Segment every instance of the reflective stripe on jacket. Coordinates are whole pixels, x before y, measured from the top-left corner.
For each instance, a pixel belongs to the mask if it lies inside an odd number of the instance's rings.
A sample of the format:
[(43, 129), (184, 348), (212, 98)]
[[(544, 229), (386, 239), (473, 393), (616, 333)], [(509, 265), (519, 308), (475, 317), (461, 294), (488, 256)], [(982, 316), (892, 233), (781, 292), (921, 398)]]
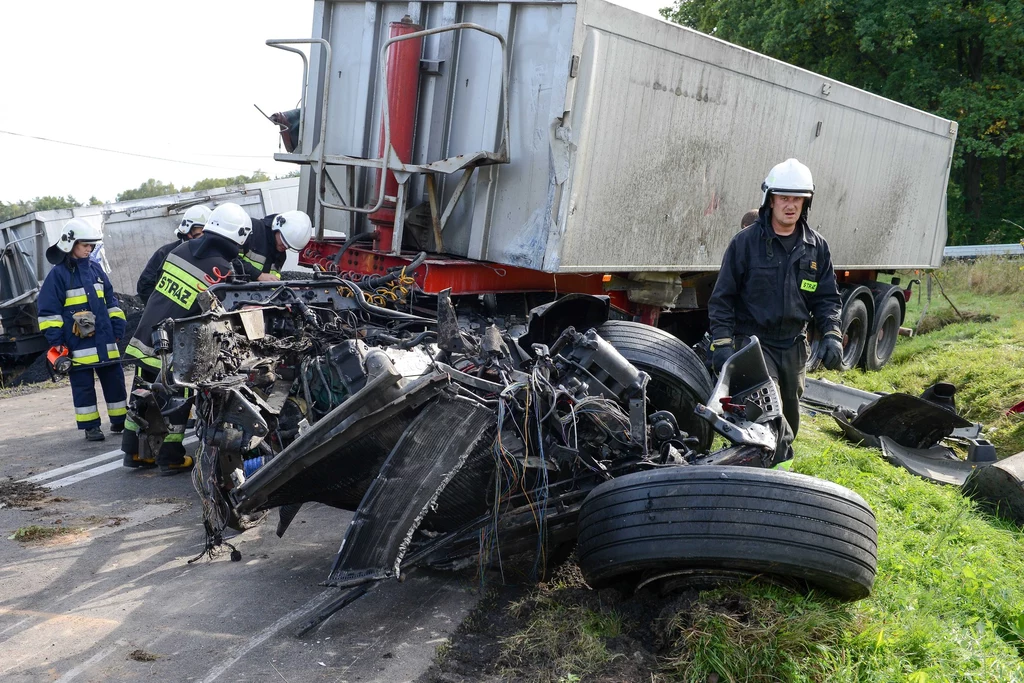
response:
[(273, 221), (277, 214), (271, 214), (262, 219), (253, 219), (253, 231), (239, 255), (243, 263), (244, 272), (248, 275), (251, 280), (255, 280), (261, 275), (268, 272), (280, 278), (280, 270), (284, 264), (287, 253), (277, 251), (277, 243), (272, 227)]
[[(67, 346), (74, 365), (92, 365), (116, 362), (120, 357), (116, 341), (124, 335), (126, 320), (109, 279), (98, 263), (88, 258), (74, 259), (69, 256), (50, 270), (40, 291), (37, 303), (39, 328), (51, 346)], [(83, 338), (73, 334), (74, 314), (90, 310), (95, 317), (95, 333), (89, 337)]]

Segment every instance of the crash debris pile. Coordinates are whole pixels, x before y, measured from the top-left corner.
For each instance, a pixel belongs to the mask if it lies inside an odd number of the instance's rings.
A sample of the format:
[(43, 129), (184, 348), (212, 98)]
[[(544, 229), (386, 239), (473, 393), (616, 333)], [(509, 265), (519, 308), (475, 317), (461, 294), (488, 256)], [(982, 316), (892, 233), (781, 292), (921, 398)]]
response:
[[(999, 459), (993, 445), (982, 437), (982, 425), (967, 421), (958, 414), (955, 401), (956, 387), (948, 383), (938, 383), (929, 387), (918, 397), (902, 393), (880, 395), (849, 388), (822, 380), (809, 379), (803, 401), (810, 408), (828, 410), (846, 438), (853, 443), (880, 449), (887, 461), (935, 483), (958, 486), (962, 492), (999, 516), (1018, 524), (1024, 524), (1024, 452)], [(950, 445), (959, 445), (967, 454), (960, 457)]]
[[(226, 529), (245, 530), (278, 508), (277, 534), (283, 535), (303, 504), (317, 502), (355, 512), (326, 584), (350, 588), (401, 575), (415, 567), (503, 569), (512, 558), (526, 558), (533, 575), (541, 578), (575, 548), (593, 561), (580, 563), (596, 583), (681, 583), (768, 572), (851, 599), (867, 596), (875, 574), (876, 532), (872, 510), (853, 492), (809, 477), (773, 470), (781, 424), (780, 401), (756, 339), (730, 359), (715, 386), (691, 350), (669, 334), (633, 322), (608, 320), (608, 300), (589, 296), (518, 312), (481, 298), (414, 293), (404, 271), (359, 282), (326, 274), (307, 281), (216, 285), (203, 295), (203, 314), (166, 324), (175, 363), (150, 389), (195, 392), (199, 446), (193, 480), (203, 502), (209, 552), (223, 542)], [(755, 541), (738, 556), (731, 539), (738, 528)], [(790, 533), (762, 534), (769, 518), (793, 525)], [(615, 525), (615, 538), (606, 535), (607, 515), (648, 522)], [(770, 502), (744, 501), (752, 487), (764, 489)], [(726, 447), (709, 453), (713, 430), (726, 437)], [(709, 504), (708, 485), (732, 504)], [(665, 532), (653, 544), (652, 528)], [(703, 511), (693, 517), (679, 507)]]

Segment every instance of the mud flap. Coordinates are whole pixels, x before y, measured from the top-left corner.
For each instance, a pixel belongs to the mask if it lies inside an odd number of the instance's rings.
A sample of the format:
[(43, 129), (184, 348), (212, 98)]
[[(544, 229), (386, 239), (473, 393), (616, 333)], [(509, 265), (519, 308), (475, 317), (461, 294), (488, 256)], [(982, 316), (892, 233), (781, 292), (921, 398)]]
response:
[(962, 487), (962, 493), (976, 501), (983, 507), (1000, 517), (1020, 525), (1024, 525), (1024, 451), (997, 462), (980, 466), (972, 472)]
[(907, 448), (927, 448), (934, 445), (943, 438), (950, 436), (956, 429), (972, 427), (971, 423), (952, 412), (923, 399), (906, 394), (896, 393), (881, 397), (862, 408), (854, 420), (842, 420), (833, 412), (833, 417), (851, 441), (861, 441), (878, 448), (877, 440), (866, 437), (886, 436), (896, 443)]
[(496, 425), (495, 414), (492, 409), (468, 399), (443, 394), (422, 410), (410, 425), (392, 451), (365, 495), (349, 526), (325, 585), (343, 587), (399, 575), (399, 569), (414, 533), (441, 493), (471, 455), (492, 447)]
[(913, 474), (939, 484), (962, 486), (979, 464), (965, 461), (958, 458), (951, 449), (943, 447), (934, 447), (925, 449), (907, 448), (902, 446), (885, 436), (880, 436), (879, 441), (884, 457), (892, 464), (904, 468)]

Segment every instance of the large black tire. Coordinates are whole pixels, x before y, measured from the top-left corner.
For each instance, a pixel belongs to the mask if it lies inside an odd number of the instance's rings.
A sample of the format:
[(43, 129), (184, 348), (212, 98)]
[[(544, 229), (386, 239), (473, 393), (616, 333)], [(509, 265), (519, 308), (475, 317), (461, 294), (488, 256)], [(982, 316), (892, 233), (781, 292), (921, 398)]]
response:
[(843, 359), (840, 370), (847, 371), (857, 366), (866, 348), (869, 329), (869, 317), (866, 304), (861, 299), (849, 299), (844, 306), (842, 314), (842, 330), (844, 338), (843, 344), (844, 348)]
[(723, 466), (680, 466), (626, 475), (600, 485), (587, 496), (580, 509), (577, 552), (582, 573), (592, 587), (598, 588), (622, 581), (636, 583), (648, 576), (678, 571), (717, 576), (726, 571), (776, 576), (805, 583), (845, 600), (864, 599), (870, 592), (876, 572), (877, 533), (873, 511), (859, 495), (834, 483), (785, 471)]
[(868, 370), (879, 370), (888, 362), (895, 348), (902, 319), (902, 309), (898, 300), (894, 296), (886, 297), (884, 302), (876, 316), (876, 333), (868, 338), (862, 364)]
[(695, 352), (679, 339), (665, 331), (645, 324), (626, 321), (609, 321), (596, 328), (597, 333), (638, 369), (649, 374), (651, 378), (646, 390), (649, 401), (657, 410), (667, 410), (673, 413), (681, 430), (699, 439), (700, 450), (708, 450), (714, 435), (710, 424), (695, 415), (694, 410), (697, 404), (707, 402), (713, 388), (713, 382), (706, 368)]

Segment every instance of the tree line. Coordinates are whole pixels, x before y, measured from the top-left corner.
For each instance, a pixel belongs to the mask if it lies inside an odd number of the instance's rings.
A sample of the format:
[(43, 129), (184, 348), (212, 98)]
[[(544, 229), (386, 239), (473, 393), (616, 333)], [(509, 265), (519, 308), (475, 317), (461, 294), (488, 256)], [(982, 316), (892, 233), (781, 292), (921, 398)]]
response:
[[(198, 181), (194, 184), (176, 188), (173, 183), (167, 183), (151, 178), (142, 183), (139, 187), (126, 190), (116, 195), (116, 201), (134, 200), (179, 193), (207, 190), (235, 185), (268, 181), (272, 179), (264, 172), (257, 170), (251, 175), (241, 175), (225, 178), (208, 178)], [(7, 203), (0, 201), (0, 222), (38, 211), (100, 205), (105, 203), (93, 196), (86, 202), (80, 202), (71, 195), (63, 196), (47, 196)], [(293, 177), (299, 175), (297, 170), (282, 177)]]
[(678, 0), (660, 12), (666, 19), (905, 104), (958, 122), (959, 128), (948, 190), (949, 244), (1018, 242), (1024, 235), (1013, 223), (1024, 225), (1024, 3), (1017, 0)]

